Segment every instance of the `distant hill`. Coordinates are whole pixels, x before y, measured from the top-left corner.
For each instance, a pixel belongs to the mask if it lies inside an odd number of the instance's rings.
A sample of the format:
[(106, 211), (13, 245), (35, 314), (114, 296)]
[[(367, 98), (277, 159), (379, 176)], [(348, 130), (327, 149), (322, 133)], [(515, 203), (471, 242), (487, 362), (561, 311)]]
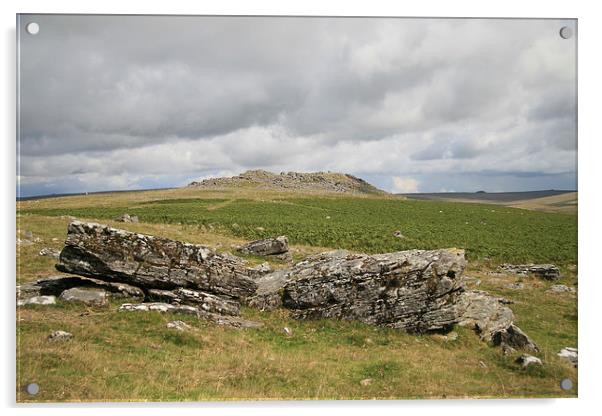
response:
[(540, 191), (512, 192), (499, 192), (491, 193), (480, 191), (473, 193), (464, 192), (450, 193), (425, 193), (401, 194), (409, 199), (460, 202), (484, 203), (502, 205), (510, 207), (520, 208), (541, 211), (554, 212), (577, 213), (578, 195), (577, 191), (569, 190), (542, 190)]
[(237, 176), (229, 177), (213, 178), (191, 182), (188, 187), (208, 189), (239, 188), (238, 187), (279, 190), (319, 191), (324, 192), (360, 194), (385, 194), (386, 192), (375, 187), (362, 179), (349, 174), (325, 172), (302, 173), (298, 172), (284, 172), (277, 174), (263, 170), (249, 170)]

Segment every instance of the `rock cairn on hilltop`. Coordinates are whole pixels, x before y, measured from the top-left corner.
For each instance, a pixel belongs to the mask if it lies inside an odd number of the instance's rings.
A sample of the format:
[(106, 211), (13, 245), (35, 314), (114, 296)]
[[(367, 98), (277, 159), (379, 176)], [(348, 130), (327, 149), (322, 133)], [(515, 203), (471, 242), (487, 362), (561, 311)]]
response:
[(349, 174), (326, 172), (301, 173), (297, 172), (283, 172), (277, 174), (263, 170), (249, 170), (237, 176), (230, 177), (214, 178), (191, 182), (188, 187), (216, 189), (238, 187), (253, 187), (261, 189), (317, 191), (340, 193), (365, 194), (384, 194), (385, 192), (375, 187), (362, 179)]

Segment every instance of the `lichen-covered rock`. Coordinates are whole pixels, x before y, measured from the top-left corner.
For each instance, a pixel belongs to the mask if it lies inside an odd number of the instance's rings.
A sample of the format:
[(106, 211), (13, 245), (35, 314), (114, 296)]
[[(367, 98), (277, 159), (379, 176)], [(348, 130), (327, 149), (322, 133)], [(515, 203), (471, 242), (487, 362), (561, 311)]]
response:
[(516, 362), (522, 366), (524, 368), (526, 368), (533, 365), (539, 365), (539, 366), (543, 365), (542, 360), (534, 356), (533, 356), (525, 354), (522, 355), (516, 359)]
[(559, 284), (557, 285), (553, 285), (545, 292), (556, 293), (574, 293), (576, 292), (574, 288), (566, 286), (566, 285)]
[(39, 256), (55, 258), (58, 259), (60, 255), (60, 251), (56, 249), (50, 248), (42, 248), (39, 252), (38, 254)]
[(17, 302), (17, 306), (36, 305), (51, 305), (56, 304), (56, 296), (33, 296), (28, 298), (19, 299)]
[(180, 320), (174, 320), (176, 321), (171, 321), (166, 324), (167, 329), (174, 329), (178, 331), (184, 332), (188, 331), (193, 330), (193, 327), (184, 322)]
[(251, 254), (264, 256), (271, 255), (276, 255), (280, 254), (287, 253), (289, 249), (288, 246), (288, 240), (286, 236), (279, 236), (274, 238), (269, 238), (253, 241), (246, 244), (240, 247), (239, 251), (246, 254)]
[(78, 287), (83, 288), (101, 289), (106, 291), (109, 297), (116, 298), (127, 298), (144, 299), (145, 295), (141, 289), (133, 286), (122, 283), (107, 282), (100, 280), (75, 276), (57, 275), (59, 276), (52, 276), (32, 282), (25, 283), (17, 286), (17, 298), (22, 299), (27, 297), (45, 295), (59, 296), (66, 290)]
[(578, 366), (578, 349), (573, 347), (565, 347), (557, 354), (560, 358), (564, 359), (570, 362), (576, 367)]
[(190, 244), (164, 238), (125, 231), (98, 224), (74, 221), (69, 224), (66, 244), (62, 251), (56, 268), (60, 271), (112, 282), (125, 283), (140, 287), (170, 290), (180, 286), (235, 298), (243, 298), (255, 292), (256, 284), (247, 274), (244, 260), (231, 256), (222, 255), (205, 246)]
[(130, 215), (126, 213), (114, 219), (118, 222), (131, 223), (138, 223), (139, 221), (138, 217), (136, 216), (130, 216)]
[(207, 293), (184, 288), (178, 288), (171, 291), (156, 289), (149, 289), (147, 293), (147, 299), (151, 301), (167, 302), (176, 305), (182, 304), (191, 306), (195, 306), (205, 311), (220, 314), (238, 316), (240, 313), (240, 305), (238, 302)]
[(250, 267), (247, 268), (247, 271), (250, 277), (256, 279), (261, 277), (271, 272), (272, 270), (269, 263), (265, 262), (261, 264), (256, 266)]
[(259, 328), (263, 326), (263, 323), (243, 319), (239, 317), (223, 315), (205, 311), (196, 307), (185, 305), (176, 305), (165, 303), (156, 303), (124, 304), (120, 306), (119, 311), (158, 311), (164, 313), (168, 312), (178, 314), (196, 315), (200, 319), (204, 319), (219, 325), (240, 329), (245, 328)]
[(501, 264), (500, 269), (510, 273), (524, 275), (529, 275), (529, 274), (537, 276), (546, 280), (556, 280), (560, 278), (560, 271), (558, 267), (552, 264), (524, 264), (520, 265), (506, 264)]
[(300, 319), (332, 318), (358, 320), (365, 323), (402, 329), (412, 332), (421, 332), (444, 329), (456, 321), (455, 299), (462, 288), (462, 273), (466, 263), (463, 250), (450, 249), (429, 251), (415, 250), (376, 255), (354, 254), (344, 251), (323, 253), (296, 264), (292, 268), (271, 273), (258, 280), (257, 294), (248, 301), (250, 305), (264, 309), (271, 309), (282, 306), (291, 310), (293, 317)]
[(506, 300), (502, 298), (496, 298), (483, 291), (465, 291), (457, 298), (456, 309), (459, 325), (471, 327), (480, 335), (481, 339), (492, 344), (497, 346), (517, 348), (529, 350), (537, 352), (539, 349), (535, 343), (514, 324), (514, 315), (511, 309), (506, 306)]
[(84, 288), (76, 287), (63, 291), (60, 296), (61, 301), (79, 303), (89, 306), (104, 306), (108, 304), (108, 296), (106, 291), (102, 289)]
[(48, 340), (53, 342), (64, 341), (68, 341), (72, 339), (74, 335), (70, 333), (62, 330), (55, 330), (57, 331), (53, 331), (48, 337)]

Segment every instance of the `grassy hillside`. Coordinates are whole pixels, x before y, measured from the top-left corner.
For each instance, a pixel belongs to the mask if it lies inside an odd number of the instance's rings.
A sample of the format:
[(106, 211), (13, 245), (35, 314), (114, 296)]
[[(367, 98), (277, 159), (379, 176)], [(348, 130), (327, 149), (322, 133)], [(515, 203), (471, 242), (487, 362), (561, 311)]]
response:
[[(125, 201), (110, 205), (79, 206), (76, 201), (86, 197), (76, 198), (71, 205), (54, 207), (51, 200), (42, 201), (38, 204), (23, 201), (21, 213), (25, 215), (64, 216), (69, 215), (106, 221), (126, 212), (138, 216), (142, 222), (158, 224), (184, 224), (205, 229), (211, 228), (227, 235), (249, 239), (286, 234), (294, 244), (348, 249), (370, 253), (387, 252), (416, 248), (431, 249), (446, 247), (466, 248), (469, 259), (499, 262), (554, 262), (563, 265), (577, 262), (577, 220), (575, 216), (537, 212), (480, 204), (468, 204), (433, 201), (418, 201), (395, 198), (366, 198), (315, 196), (294, 198), (287, 196), (276, 198), (269, 194), (264, 198), (214, 198), (206, 198), (200, 190), (197, 197), (158, 199), (129, 203)], [(406, 238), (400, 239), (392, 235), (399, 229)]]
[[(294, 197), (290, 193), (216, 192), (185, 189), (121, 194), (96, 195), (21, 202), (16, 225), (40, 240), (17, 249), (17, 280), (23, 282), (54, 274), (54, 259), (36, 255), (42, 247), (62, 248), (70, 215), (134, 231), (205, 244), (224, 250), (251, 238), (284, 233), (291, 238), (293, 254), (298, 259), (316, 251), (341, 247), (370, 252), (455, 246), (468, 248), (470, 262), (466, 274), (481, 280), (479, 288), (511, 300), (518, 324), (540, 346), (544, 367), (524, 369), (514, 362), (515, 356), (504, 356), (499, 348), (490, 348), (468, 329), (455, 327), (459, 339), (449, 342), (437, 334), (417, 336), (355, 322), (291, 320), (286, 311), (264, 313), (244, 307), (242, 316), (263, 322), (266, 327), (256, 330), (230, 330), (192, 318), (151, 313), (119, 313), (117, 302), (101, 309), (61, 303), (55, 306), (18, 308), (17, 317), (17, 395), (19, 401), (150, 401), (173, 400), (435, 398), (470, 397), (575, 397), (578, 388), (565, 392), (558, 387), (561, 378), (568, 377), (577, 383), (577, 370), (555, 355), (562, 347), (577, 346), (577, 300), (575, 294), (547, 294), (549, 282), (491, 272), (497, 262), (527, 260), (557, 262), (563, 266), (562, 283), (576, 286), (576, 217), (485, 205), (405, 200), (392, 197), (335, 197), (320, 195)], [(74, 333), (74, 339), (66, 343), (50, 343), (46, 339), (50, 331), (60, 329)], [(183, 334), (166, 328), (166, 321), (182, 319), (197, 329)], [(111, 219), (126, 212), (140, 216), (141, 224), (116, 223)], [(21, 385), (36, 381), (42, 390), (35, 398), (22, 392)], [(507, 284), (522, 280), (526, 288), (519, 291), (505, 288)], [(399, 241), (391, 234), (398, 229), (408, 238)], [(292, 336), (285, 335), (283, 327), (292, 329)]]

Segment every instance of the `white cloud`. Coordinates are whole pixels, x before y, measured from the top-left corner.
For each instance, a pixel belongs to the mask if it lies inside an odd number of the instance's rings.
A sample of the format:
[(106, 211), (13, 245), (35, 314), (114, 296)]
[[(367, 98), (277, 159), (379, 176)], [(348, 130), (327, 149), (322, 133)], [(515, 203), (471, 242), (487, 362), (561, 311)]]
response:
[(395, 193), (414, 193), (418, 192), (419, 183), (416, 179), (396, 176), (392, 178), (393, 185), (392, 192)]

